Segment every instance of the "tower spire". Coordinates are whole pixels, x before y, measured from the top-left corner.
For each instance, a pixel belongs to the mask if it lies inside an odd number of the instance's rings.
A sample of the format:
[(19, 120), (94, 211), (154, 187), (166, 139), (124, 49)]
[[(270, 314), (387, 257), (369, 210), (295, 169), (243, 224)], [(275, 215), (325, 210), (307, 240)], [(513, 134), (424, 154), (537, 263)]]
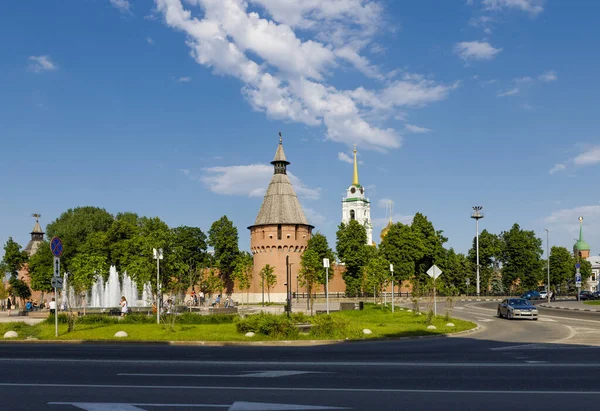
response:
[(359, 186), (358, 170), (357, 159), (357, 155), (356, 144), (354, 144), (354, 156), (353, 175), (353, 180), (352, 185), (357, 186)]
[(582, 226), (583, 222), (583, 217), (581, 216), (579, 217), (580, 227), (579, 238), (579, 242), (582, 242), (583, 240)]

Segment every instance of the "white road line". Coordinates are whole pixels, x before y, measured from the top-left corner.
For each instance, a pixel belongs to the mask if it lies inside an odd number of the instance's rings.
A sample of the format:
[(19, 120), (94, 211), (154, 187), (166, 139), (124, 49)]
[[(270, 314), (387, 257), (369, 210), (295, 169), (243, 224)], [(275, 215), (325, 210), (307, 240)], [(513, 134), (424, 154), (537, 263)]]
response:
[[(336, 388), (314, 387), (264, 387), (208, 386), (188, 386), (190, 385), (175, 386), (137, 385), (109, 384), (105, 385), (99, 384), (36, 384), (32, 383), (16, 384), (8, 384), (0, 383), (0, 386), (20, 387), (53, 388), (116, 389), (122, 391), (128, 389), (159, 390), (204, 390), (257, 391), (277, 391), (348, 392), (389, 393), (430, 393), (453, 394), (531, 394), (538, 395), (542, 394), (551, 395), (600, 395), (600, 391), (585, 391), (525, 390), (520, 391), (498, 390), (468, 390), (420, 389), (410, 389), (376, 388), (372, 389), (362, 388)], [(552, 364), (536, 364), (532, 366), (538, 367)]]
[[(529, 365), (521, 363), (493, 362), (389, 362), (385, 361), (379, 362), (353, 362), (349, 361), (339, 362), (264, 362), (238, 361), (180, 361), (144, 360), (143, 365), (151, 364), (168, 365), (180, 364), (193, 365), (214, 365), (223, 367), (228, 366), (284, 366), (288, 367), (295, 366), (318, 367), (322, 369), (322, 367), (395, 367), (460, 368), (475, 368), (479, 367), (492, 368), (529, 367)], [(32, 359), (32, 362), (39, 363), (43, 362), (80, 363), (134, 364), (139, 366), (141, 361), (127, 360), (86, 360), (50, 359), (49, 361), (42, 359)], [(550, 365), (553, 367), (568, 368), (600, 368), (600, 362), (587, 362), (585, 363), (554, 363)], [(491, 350), (500, 350), (520, 346), (505, 347), (491, 348)], [(8, 386), (12, 383), (0, 383), (0, 386), (4, 385)], [(521, 346), (537, 345), (539, 344), (525, 344)]]
[(300, 371), (276, 371), (245, 372), (246, 374), (227, 375), (219, 374), (184, 374), (178, 373), (174, 374), (164, 373), (118, 373), (117, 376), (129, 376), (152, 377), (206, 377), (229, 378), (274, 378), (286, 376), (291, 376), (305, 374), (330, 374), (326, 372)]
[(137, 407), (158, 407), (179, 408), (183, 407), (188, 408), (226, 408), (230, 411), (259, 411), (276, 410), (281, 411), (324, 410), (336, 410), (349, 409), (345, 407), (318, 406), (294, 404), (285, 404), (246, 402), (237, 401), (230, 405), (218, 404), (171, 404), (149, 403), (103, 403), (81, 402), (49, 402), (48, 405), (70, 405), (88, 411), (135, 411), (144, 409)]

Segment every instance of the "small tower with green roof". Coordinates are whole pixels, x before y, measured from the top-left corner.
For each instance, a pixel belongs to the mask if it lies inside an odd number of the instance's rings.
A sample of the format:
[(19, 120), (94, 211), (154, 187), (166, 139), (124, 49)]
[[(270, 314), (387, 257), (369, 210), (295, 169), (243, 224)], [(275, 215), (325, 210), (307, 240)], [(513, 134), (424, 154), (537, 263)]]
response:
[(578, 241), (574, 244), (573, 249), (574, 254), (575, 258), (580, 257), (584, 259), (589, 258), (590, 254), (590, 247), (588, 243), (583, 239), (582, 225), (583, 221), (583, 217), (579, 217), (580, 226), (579, 237)]

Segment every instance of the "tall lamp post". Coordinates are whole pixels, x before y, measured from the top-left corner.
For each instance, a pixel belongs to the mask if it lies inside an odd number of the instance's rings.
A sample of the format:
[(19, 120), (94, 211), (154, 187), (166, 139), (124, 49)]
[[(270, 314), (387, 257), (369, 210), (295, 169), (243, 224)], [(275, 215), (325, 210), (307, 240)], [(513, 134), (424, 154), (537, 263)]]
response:
[(328, 270), (330, 266), (330, 263), (328, 258), (323, 258), (323, 266), (325, 267), (326, 271), (326, 281), (325, 285), (326, 301), (326, 311), (328, 315), (329, 313), (329, 302), (328, 283)]
[(478, 224), (479, 220), (485, 216), (480, 212), (483, 208), (483, 206), (473, 206), (474, 213), (471, 216), (471, 218), (475, 219), (476, 223), (476, 293), (479, 298), (480, 294), (480, 275), (479, 254), (479, 233)]
[(547, 300), (549, 304), (550, 302), (550, 263), (549, 242), (549, 230), (545, 229), (546, 234), (547, 254)]
[(161, 249), (153, 249), (153, 258), (156, 259), (157, 263), (157, 287), (156, 308), (156, 312), (157, 318), (156, 316), (157, 324), (161, 323), (160, 322), (160, 293), (161, 289), (160, 284), (160, 275), (159, 277), (160, 270), (159, 265), (160, 267), (160, 262), (163, 258), (163, 250)]
[(390, 264), (391, 282), (391, 295), (392, 299), (391, 303), (392, 307), (392, 313), (394, 313), (394, 275), (393, 264)]

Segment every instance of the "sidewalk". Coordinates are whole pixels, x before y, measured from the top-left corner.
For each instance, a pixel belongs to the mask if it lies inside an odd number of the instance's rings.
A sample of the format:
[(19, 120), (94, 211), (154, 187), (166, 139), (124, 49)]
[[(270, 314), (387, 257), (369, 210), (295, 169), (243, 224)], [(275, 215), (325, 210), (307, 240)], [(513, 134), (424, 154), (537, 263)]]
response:
[(45, 320), (47, 316), (47, 314), (44, 316), (18, 316), (14, 310), (10, 316), (8, 316), (8, 311), (0, 311), (0, 323), (18, 322), (22, 322), (27, 324), (32, 325), (39, 323)]
[(580, 301), (576, 301), (573, 297), (572, 299), (563, 300), (559, 300), (553, 301), (549, 304), (546, 302), (539, 304), (540, 307), (556, 309), (569, 310), (579, 311), (596, 312), (600, 312), (600, 305), (587, 305)]

